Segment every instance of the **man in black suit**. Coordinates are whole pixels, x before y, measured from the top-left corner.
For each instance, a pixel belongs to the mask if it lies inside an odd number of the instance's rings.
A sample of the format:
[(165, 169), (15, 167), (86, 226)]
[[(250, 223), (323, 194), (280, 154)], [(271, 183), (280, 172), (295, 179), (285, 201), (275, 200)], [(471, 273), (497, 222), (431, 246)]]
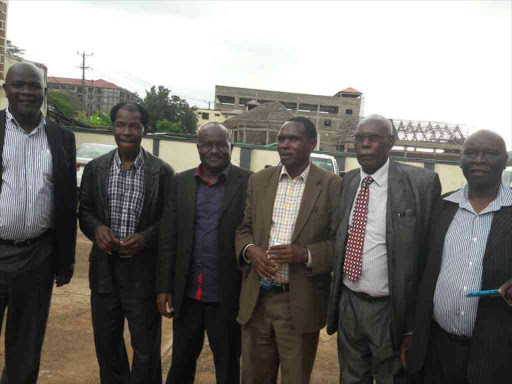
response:
[(159, 257), (157, 273), (158, 306), (161, 314), (169, 318), (174, 317), (172, 363), (166, 384), (193, 384), (195, 375), (196, 361), (201, 353), (206, 329), (215, 362), (217, 383), (238, 384), (240, 380), (240, 328), (236, 321), (238, 311), (241, 277), (237, 264), (234, 246), (235, 232), (242, 221), (246, 200), (248, 180), (251, 172), (230, 164), (232, 146), (228, 131), (222, 124), (210, 123), (202, 127), (198, 136), (198, 148), (201, 164), (174, 177), (171, 184), (171, 197), (162, 219), (159, 241)]
[(0, 328), (7, 307), (5, 366), (1, 383), (28, 384), (36, 383), (39, 370), (41, 350), (47, 322), (54, 278), (58, 287), (68, 284), (73, 274), (75, 255), (76, 233), (76, 154), (74, 134), (45, 119), (40, 110), (46, 93), (46, 89), (37, 68), (32, 64), (24, 62), (10, 66), (3, 86), (9, 102), (9, 107), (0, 112)]
[[(510, 299), (512, 281), (508, 281), (512, 275), (512, 190), (501, 182), (502, 173), (505, 168), (508, 157), (504, 140), (494, 132), (482, 130), (474, 133), (467, 138), (464, 144), (460, 162), (467, 184), (463, 188), (444, 196), (437, 209), (429, 242), (428, 262), (419, 291), (413, 337), (407, 358), (407, 370), (423, 379), (426, 384), (448, 383), (453, 384), (501, 384), (510, 383), (512, 379), (512, 307), (505, 302)], [(501, 296), (467, 297), (468, 292), (500, 288)]]
[(343, 177), (343, 192), (338, 202), (336, 213), (336, 253), (333, 284), (330, 299), (327, 329), (328, 334), (338, 332), (338, 346), (341, 380), (343, 384), (373, 383), (374, 378), (380, 384), (396, 383), (405, 378), (401, 368), (400, 351), (408, 345), (413, 324), (417, 285), (425, 264), (426, 244), (432, 209), (440, 196), (441, 186), (437, 174), (425, 169), (402, 164), (388, 158), (395, 141), (390, 120), (378, 115), (371, 115), (359, 122), (354, 139), (357, 159), (362, 168), (350, 171)]
[[(88, 163), (82, 176), (79, 218), (82, 231), (94, 244), (91, 251), (89, 276), (92, 293), (91, 304), (94, 337), (102, 384), (161, 384), (161, 317), (155, 305), (154, 280), (159, 224), (170, 179), (174, 172), (169, 165), (144, 150), (141, 146), (142, 135), (149, 122), (148, 112), (139, 104), (121, 103), (112, 108), (111, 117), (115, 138), (118, 148)], [(130, 372), (123, 336), (125, 317), (129, 325), (133, 355), (132, 367)]]

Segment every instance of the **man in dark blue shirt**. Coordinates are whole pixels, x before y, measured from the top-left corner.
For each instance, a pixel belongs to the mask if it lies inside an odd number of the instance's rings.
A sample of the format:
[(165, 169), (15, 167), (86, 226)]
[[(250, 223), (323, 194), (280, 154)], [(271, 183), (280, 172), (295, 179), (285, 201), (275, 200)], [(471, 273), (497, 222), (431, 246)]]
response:
[(251, 172), (230, 164), (232, 147), (228, 131), (222, 124), (210, 123), (201, 128), (198, 136), (199, 142), (197, 146), (201, 162), (199, 166), (184, 172), (173, 178), (171, 182), (171, 196), (162, 218), (159, 241), (159, 255), (156, 286), (159, 310), (166, 318), (174, 317), (172, 363), (166, 383), (193, 384), (195, 375), (196, 361), (202, 349), (205, 331), (207, 332), (215, 363), (217, 383), (238, 384), (240, 380), (240, 328), (236, 321), (238, 309), (241, 276), (236, 261), (234, 246), (235, 231), (242, 221), (246, 199), (247, 185)]

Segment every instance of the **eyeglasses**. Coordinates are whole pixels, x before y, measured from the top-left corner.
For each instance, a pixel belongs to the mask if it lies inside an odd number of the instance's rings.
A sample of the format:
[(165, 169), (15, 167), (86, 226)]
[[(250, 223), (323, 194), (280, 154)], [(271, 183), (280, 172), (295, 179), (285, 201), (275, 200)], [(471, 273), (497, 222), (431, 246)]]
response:
[(367, 139), (370, 143), (374, 143), (378, 142), (381, 138), (388, 137), (392, 136), (388, 134), (379, 134), (363, 135), (357, 134), (353, 136), (354, 141), (360, 143), (364, 142)]

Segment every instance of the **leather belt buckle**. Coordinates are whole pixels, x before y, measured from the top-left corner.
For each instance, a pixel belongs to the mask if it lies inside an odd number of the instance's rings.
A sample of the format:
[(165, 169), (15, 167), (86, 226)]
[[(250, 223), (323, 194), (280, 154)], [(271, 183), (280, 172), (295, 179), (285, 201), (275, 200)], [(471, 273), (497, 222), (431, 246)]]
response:
[(27, 239), (23, 240), (15, 240), (13, 241), (13, 245), (17, 247), (25, 247), (30, 245), (30, 239)]

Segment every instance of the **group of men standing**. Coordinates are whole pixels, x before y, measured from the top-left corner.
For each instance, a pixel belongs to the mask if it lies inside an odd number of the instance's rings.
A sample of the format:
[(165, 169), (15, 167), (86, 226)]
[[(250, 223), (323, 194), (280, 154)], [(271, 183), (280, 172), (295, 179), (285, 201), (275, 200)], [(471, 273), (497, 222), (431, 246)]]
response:
[[(78, 218), (81, 230), (93, 242), (89, 270), (93, 331), (102, 384), (161, 384), (161, 316), (173, 319), (172, 361), (166, 384), (192, 384), (206, 332), (213, 353), (217, 383), (276, 384), (280, 370), (282, 384), (309, 384), (317, 351), (320, 330), (327, 324), (327, 333), (338, 335), (340, 380), (343, 384), (438, 383), (474, 384), (507, 383), (512, 379), (512, 236), (512, 190), (500, 182), (508, 157), (503, 139), (491, 131), (478, 131), (465, 139), (460, 164), (468, 185), (442, 197), (438, 174), (425, 169), (402, 164), (389, 159), (395, 139), (391, 122), (374, 114), (360, 121), (353, 136), (359, 168), (341, 177), (312, 165), (310, 155), (317, 145), (317, 131), (312, 121), (298, 116), (284, 123), (277, 136), (281, 164), (253, 174), (231, 163), (232, 144), (228, 130), (220, 123), (206, 124), (198, 133), (199, 166), (176, 175), (172, 167), (140, 147), (150, 116), (139, 104), (123, 103), (112, 108), (111, 117), (117, 149), (90, 162), (84, 169)], [(10, 106), (0, 114), (0, 326), (7, 307), (6, 361), (1, 383), (36, 384), (53, 283), (61, 287), (72, 279), (75, 254), (77, 208), (75, 142), (73, 134), (45, 119), (39, 111), (46, 91), (36, 67), (23, 62), (9, 68), (4, 86)], [(125, 319), (129, 327), (133, 357), (130, 365), (123, 335)], [(466, 297), (467, 292), (500, 288), (496, 296)]]

